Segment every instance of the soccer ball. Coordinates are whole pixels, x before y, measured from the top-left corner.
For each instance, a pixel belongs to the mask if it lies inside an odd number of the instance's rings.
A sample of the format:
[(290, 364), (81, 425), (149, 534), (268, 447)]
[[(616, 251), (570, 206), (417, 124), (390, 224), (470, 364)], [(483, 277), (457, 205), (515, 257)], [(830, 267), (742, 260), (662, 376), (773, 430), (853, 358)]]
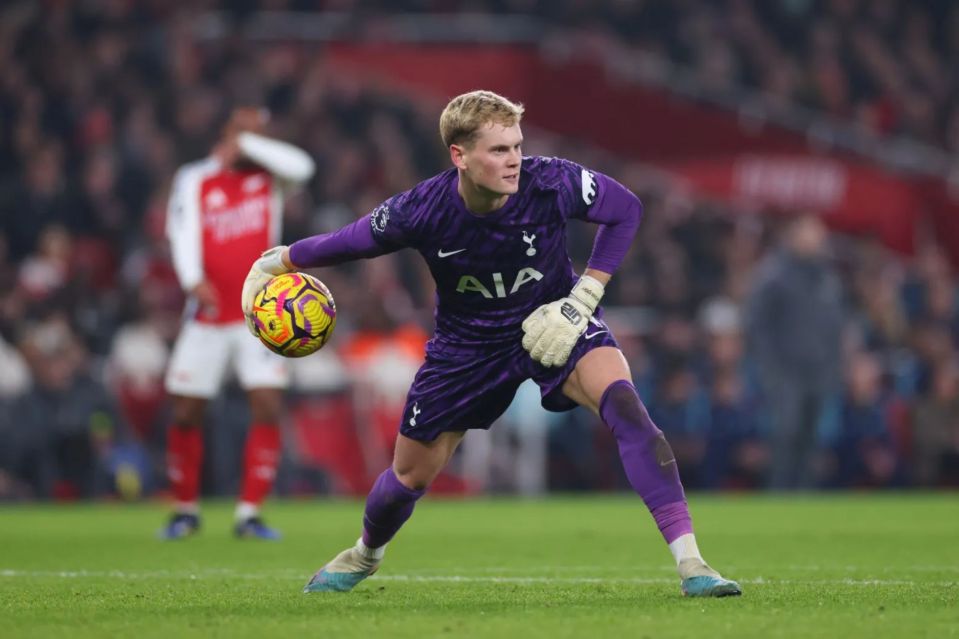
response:
[(287, 273), (272, 278), (254, 297), (252, 321), (261, 342), (272, 351), (287, 357), (302, 357), (313, 353), (321, 348), (329, 339), (336, 325), (336, 312), (334, 300), (328, 288), (316, 278), (304, 273)]

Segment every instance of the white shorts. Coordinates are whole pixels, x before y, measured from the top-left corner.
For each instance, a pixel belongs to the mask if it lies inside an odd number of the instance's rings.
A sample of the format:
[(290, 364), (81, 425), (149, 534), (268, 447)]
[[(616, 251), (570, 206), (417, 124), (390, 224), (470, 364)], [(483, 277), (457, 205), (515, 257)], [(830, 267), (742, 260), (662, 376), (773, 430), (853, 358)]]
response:
[(231, 364), (241, 386), (245, 390), (264, 388), (286, 389), (289, 383), (289, 369), (287, 360), (281, 356), (272, 352), (251, 335), (243, 322), (215, 325), (187, 320), (176, 340), (165, 380), (166, 390), (171, 394), (211, 399), (219, 392), (225, 380), (227, 368)]

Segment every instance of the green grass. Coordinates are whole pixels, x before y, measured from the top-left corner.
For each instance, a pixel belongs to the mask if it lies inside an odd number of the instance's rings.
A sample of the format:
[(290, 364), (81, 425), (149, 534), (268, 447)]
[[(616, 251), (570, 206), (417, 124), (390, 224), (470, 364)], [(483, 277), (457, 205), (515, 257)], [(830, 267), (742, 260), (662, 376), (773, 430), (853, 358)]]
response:
[(4, 637), (332, 637), (523, 637), (843, 637), (959, 637), (959, 494), (784, 496), (690, 497), (701, 548), (712, 565), (743, 583), (744, 597), (715, 600), (682, 599), (668, 552), (639, 499), (626, 496), (523, 500), (446, 501), (426, 499), (391, 547), (379, 574), (348, 594), (302, 594), (300, 589), (315, 569), (357, 537), (362, 505), (357, 502), (329, 501), (273, 503), (266, 514), (287, 536), (279, 543), (237, 541), (229, 536), (231, 504), (206, 504), (202, 534), (185, 542), (163, 543), (153, 537), (165, 515), (162, 504), (1, 507), (0, 512), (0, 635)]

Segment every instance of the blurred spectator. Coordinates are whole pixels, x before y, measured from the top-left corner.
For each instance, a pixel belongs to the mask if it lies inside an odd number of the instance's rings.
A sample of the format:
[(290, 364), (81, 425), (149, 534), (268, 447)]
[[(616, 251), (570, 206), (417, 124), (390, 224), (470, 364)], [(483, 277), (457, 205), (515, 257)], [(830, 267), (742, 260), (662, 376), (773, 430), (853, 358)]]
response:
[(28, 366), (18, 350), (6, 342), (0, 333), (0, 374), (0, 440), (3, 444), (0, 448), (0, 500), (29, 495), (29, 488), (18, 475), (22, 465), (21, 452), (15, 442), (20, 439), (20, 426), (17, 419), (16, 410), (20, 398), (29, 392), (32, 381)]
[(657, 382), (657, 390), (648, 406), (649, 414), (653, 421), (664, 433), (673, 450), (684, 486), (690, 489), (703, 488), (703, 464), (706, 453), (707, 403), (697, 384), (693, 371), (684, 359), (676, 358), (661, 369)]
[(852, 292), (855, 304), (854, 319), (861, 348), (872, 350), (898, 349), (905, 347), (909, 328), (908, 319), (900, 293), (905, 273), (901, 264), (876, 242), (867, 241), (852, 272)]
[(823, 413), (841, 381), (842, 288), (838, 275), (828, 261), (826, 228), (816, 216), (802, 215), (789, 225), (782, 249), (768, 257), (760, 267), (749, 304), (747, 330), (750, 346), (763, 387), (765, 403), (771, 414), (772, 457), (770, 484), (775, 489), (811, 488), (815, 484), (814, 459), (817, 443), (817, 428)]
[(705, 343), (703, 350), (704, 360), (701, 374), (707, 384), (711, 378), (726, 372), (732, 372), (746, 376), (745, 345), (740, 307), (730, 299), (723, 297), (715, 297), (705, 302), (700, 311), (700, 326)]
[[(13, 258), (19, 259), (31, 253), (37, 244), (41, 229), (53, 224), (64, 224), (71, 220), (71, 204), (73, 197), (68, 191), (63, 171), (63, 151), (57, 143), (47, 141), (44, 145), (25, 149), (25, 174), (22, 179), (14, 182), (0, 208), (4, 213), (3, 230), (8, 239)], [(24, 109), (29, 108), (29, 104), (24, 104)]]
[(755, 396), (747, 394), (745, 382), (740, 372), (734, 368), (718, 371), (712, 378), (705, 455), (702, 463), (703, 487), (711, 489), (758, 489), (762, 487), (768, 471), (770, 452), (760, 425), (761, 407)]
[(157, 439), (161, 428), (159, 423), (161, 410), (166, 397), (163, 385), (163, 379), (169, 355), (169, 350), (166, 343), (156, 329), (148, 323), (126, 324), (116, 334), (108, 361), (112, 390), (117, 396), (125, 421), (140, 440), (146, 442)]
[(0, 378), (0, 403), (8, 403), (29, 390), (31, 383), (31, 376), (26, 362), (18, 350), (9, 344), (0, 335), (0, 370), (3, 374)]
[(847, 369), (846, 382), (839, 417), (839, 431), (832, 446), (834, 475), (831, 481), (840, 487), (867, 488), (890, 486), (903, 483), (902, 466), (897, 456), (891, 432), (886, 401), (883, 395), (881, 383), (881, 367), (878, 358), (873, 353), (861, 352), (851, 356)]
[[(402, 418), (408, 389), (425, 356), (425, 347), (428, 336), (419, 326), (404, 319), (411, 307), (407, 294), (390, 276), (380, 283), (381, 293), (362, 297), (357, 300), (360, 305), (356, 310), (358, 325), (352, 335), (341, 343), (340, 356), (352, 387), (354, 418), (353, 422), (357, 435), (357, 443), (363, 452), (365, 479), (371, 487), (380, 468), (390, 463), (397, 425)], [(370, 284), (376, 289), (376, 275), (367, 278)], [(372, 267), (376, 262), (369, 262), (363, 267)]]
[(527, 381), (520, 385), (513, 402), (501, 418), (489, 428), (489, 432), (477, 431), (468, 431), (458, 453), (460, 468), (470, 490), (478, 492), (511, 492), (526, 496), (540, 496), (547, 490), (548, 444), (550, 428), (561, 420), (560, 415), (542, 410), (540, 390), (533, 382)]
[(705, 360), (701, 374), (703, 386), (709, 389), (709, 409), (705, 456), (703, 460), (703, 488), (757, 489), (763, 485), (769, 461), (769, 450), (762, 427), (762, 408), (745, 359), (745, 350), (740, 309), (731, 299), (717, 296), (704, 304), (699, 315), (705, 341)]
[(37, 252), (24, 260), (20, 267), (18, 283), (22, 291), (33, 301), (45, 301), (64, 286), (70, 277), (72, 242), (72, 237), (63, 226), (54, 225), (44, 228), (40, 233)]
[(918, 401), (913, 411), (915, 467), (916, 482), (923, 486), (959, 486), (959, 366), (954, 359), (941, 361), (934, 370), (929, 390)]
[(933, 321), (922, 319), (914, 322), (910, 327), (909, 340), (910, 349), (900, 372), (902, 376), (902, 387), (910, 396), (925, 395), (931, 387), (934, 369), (942, 362), (955, 356), (955, 345), (948, 327)]
[(111, 445), (121, 435), (115, 409), (91, 370), (88, 354), (63, 316), (55, 315), (32, 327), (24, 337), (22, 348), (33, 375), (34, 386), (17, 400), (11, 413), (15, 418), (5, 427), (4, 440), (10, 473), (30, 485), (39, 497), (69, 499), (106, 494), (104, 460), (109, 453)]

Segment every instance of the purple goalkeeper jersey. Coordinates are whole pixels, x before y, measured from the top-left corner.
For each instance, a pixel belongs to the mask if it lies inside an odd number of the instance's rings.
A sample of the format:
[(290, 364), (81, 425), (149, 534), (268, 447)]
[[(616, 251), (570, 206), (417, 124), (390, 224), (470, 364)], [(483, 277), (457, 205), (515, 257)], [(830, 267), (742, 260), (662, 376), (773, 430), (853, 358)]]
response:
[(576, 278), (566, 247), (566, 220), (577, 218), (608, 225), (601, 228), (589, 266), (611, 273), (619, 264), (634, 235), (642, 209), (637, 198), (609, 177), (589, 171), (570, 161), (556, 158), (524, 157), (517, 193), (509, 197), (504, 207), (483, 216), (470, 212), (458, 192), (458, 172), (453, 168), (383, 202), (365, 218), (332, 234), (299, 241), (291, 247), (291, 260), (298, 266), (323, 266), (361, 257), (371, 257), (411, 246), (425, 258), (437, 286), (435, 340), (441, 343), (487, 347), (521, 340), (523, 320), (539, 306), (567, 296)]

